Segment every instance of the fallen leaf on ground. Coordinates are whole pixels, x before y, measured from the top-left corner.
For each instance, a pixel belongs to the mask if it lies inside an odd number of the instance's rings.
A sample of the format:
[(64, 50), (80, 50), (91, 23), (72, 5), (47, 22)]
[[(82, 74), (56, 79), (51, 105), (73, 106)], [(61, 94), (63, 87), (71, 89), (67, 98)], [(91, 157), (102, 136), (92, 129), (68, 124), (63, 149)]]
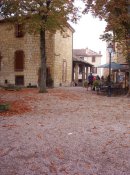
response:
[(19, 125), (11, 124), (5, 124), (7, 125), (2, 125), (2, 127), (12, 128), (19, 127)]

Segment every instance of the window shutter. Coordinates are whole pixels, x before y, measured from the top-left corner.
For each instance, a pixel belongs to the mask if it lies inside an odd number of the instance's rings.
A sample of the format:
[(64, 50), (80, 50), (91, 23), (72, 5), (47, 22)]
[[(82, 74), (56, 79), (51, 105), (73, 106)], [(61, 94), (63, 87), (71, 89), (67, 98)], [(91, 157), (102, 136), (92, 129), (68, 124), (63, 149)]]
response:
[(15, 24), (15, 36), (18, 37), (23, 37), (24, 35), (24, 28), (23, 24)]
[(95, 56), (92, 57), (92, 62), (95, 62)]
[(2, 60), (1, 51), (0, 53), (0, 72), (1, 70), (1, 66)]
[(50, 69), (50, 67), (47, 67), (46, 73), (48, 78), (51, 74)]
[(18, 24), (15, 24), (15, 36), (18, 37)]
[(23, 71), (24, 67), (24, 52), (21, 50), (19, 50), (15, 52), (15, 71)]

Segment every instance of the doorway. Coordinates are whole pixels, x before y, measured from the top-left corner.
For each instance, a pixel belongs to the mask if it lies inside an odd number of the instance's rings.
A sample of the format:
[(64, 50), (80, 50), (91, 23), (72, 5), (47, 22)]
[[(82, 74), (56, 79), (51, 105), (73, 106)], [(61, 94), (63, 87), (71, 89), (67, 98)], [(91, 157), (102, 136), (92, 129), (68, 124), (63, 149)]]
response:
[(22, 75), (17, 75), (19, 76), (15, 76), (15, 85), (22, 85), (23, 87), (24, 83), (24, 76)]

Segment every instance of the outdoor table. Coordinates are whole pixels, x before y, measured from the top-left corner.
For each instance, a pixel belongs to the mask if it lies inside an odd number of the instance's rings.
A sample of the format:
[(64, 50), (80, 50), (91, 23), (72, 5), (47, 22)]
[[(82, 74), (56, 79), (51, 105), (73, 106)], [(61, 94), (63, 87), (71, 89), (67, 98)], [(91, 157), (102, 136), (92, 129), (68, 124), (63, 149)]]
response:
[[(113, 95), (117, 95), (122, 94), (123, 90), (123, 89), (120, 84), (112, 84), (111, 87), (111, 94)], [(107, 85), (104, 85), (100, 86), (100, 87), (97, 91), (97, 95), (99, 93), (103, 93), (107, 94), (108, 92), (108, 90), (109, 86)]]

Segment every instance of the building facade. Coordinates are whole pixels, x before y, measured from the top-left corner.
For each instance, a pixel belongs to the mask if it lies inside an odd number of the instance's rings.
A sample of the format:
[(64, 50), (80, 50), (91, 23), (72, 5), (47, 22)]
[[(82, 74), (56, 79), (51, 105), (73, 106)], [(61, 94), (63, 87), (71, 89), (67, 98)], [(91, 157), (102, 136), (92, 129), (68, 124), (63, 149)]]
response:
[[(94, 76), (98, 76), (97, 75), (101, 76), (101, 69), (96, 68), (100, 65), (101, 65), (101, 59), (102, 57), (101, 52), (97, 53), (87, 48), (85, 49), (73, 49), (73, 55), (83, 60), (92, 65), (94, 66), (90, 66), (88, 72), (92, 72)], [(79, 77), (81, 76), (80, 73), (81, 72), (79, 67)]]
[[(11, 24), (4, 21), (0, 21), (0, 29), (1, 33), (0, 42), (0, 85), (11, 84), (19, 85), (24, 86), (33, 85), (38, 86), (38, 81), (40, 65), (40, 36), (37, 34), (31, 34), (27, 32), (22, 32), (22, 26), (18, 25)], [(46, 50), (47, 76), (53, 80), (53, 86), (56, 87), (63, 85), (64, 86), (69, 86), (71, 82), (72, 78), (72, 60), (73, 34), (74, 30), (69, 26), (63, 34), (59, 31), (54, 34), (46, 32)]]
[(84, 82), (85, 82), (88, 76), (89, 72), (93, 66), (93, 65), (89, 63), (78, 57), (74, 56), (73, 57), (73, 67), (72, 76), (72, 80), (75, 84), (80, 86), (84, 86)]

